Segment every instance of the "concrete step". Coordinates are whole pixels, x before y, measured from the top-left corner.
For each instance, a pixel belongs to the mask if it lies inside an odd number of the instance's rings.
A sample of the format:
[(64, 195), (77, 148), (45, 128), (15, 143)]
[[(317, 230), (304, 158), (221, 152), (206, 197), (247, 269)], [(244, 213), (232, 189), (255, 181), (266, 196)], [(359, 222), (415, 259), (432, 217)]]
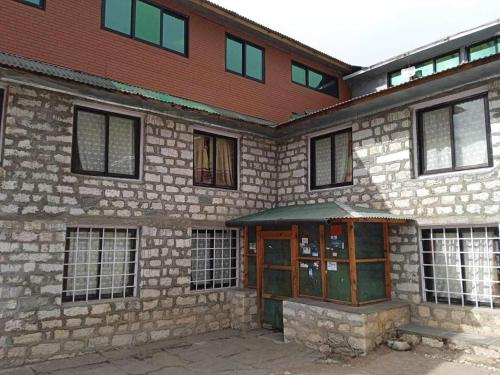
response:
[(444, 348), (459, 351), (485, 358), (494, 362), (500, 362), (500, 337), (483, 336), (465, 333), (458, 333), (430, 327), (422, 326), (412, 323), (399, 327), (397, 331), (398, 336), (410, 342), (414, 345), (419, 343), (436, 348)]

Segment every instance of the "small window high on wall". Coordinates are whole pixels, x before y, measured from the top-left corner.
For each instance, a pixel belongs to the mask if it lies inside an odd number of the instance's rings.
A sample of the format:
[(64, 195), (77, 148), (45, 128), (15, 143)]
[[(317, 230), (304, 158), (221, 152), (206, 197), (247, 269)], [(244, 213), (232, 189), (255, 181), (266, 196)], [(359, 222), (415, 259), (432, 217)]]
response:
[(45, 0), (15, 0), (18, 2), (38, 8), (43, 9), (45, 9)]
[(175, 53), (187, 56), (188, 52), (188, 18), (177, 13), (158, 6), (145, 0), (103, 0), (103, 17), (102, 24), (103, 28), (141, 41), (156, 46), (163, 48)]
[(292, 82), (298, 84), (334, 97), (339, 97), (338, 82), (338, 78), (317, 71), (311, 68), (305, 66), (296, 62), (292, 62)]
[(265, 78), (265, 54), (264, 49), (251, 43), (230, 35), (226, 35), (226, 70), (233, 73), (258, 81), (264, 82)]

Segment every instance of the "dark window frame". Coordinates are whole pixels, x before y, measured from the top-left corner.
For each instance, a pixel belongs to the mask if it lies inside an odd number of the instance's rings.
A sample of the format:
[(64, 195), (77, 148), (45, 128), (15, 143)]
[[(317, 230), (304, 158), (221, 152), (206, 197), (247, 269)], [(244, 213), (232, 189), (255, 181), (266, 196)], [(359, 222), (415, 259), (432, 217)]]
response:
[(6, 89), (2, 87), (0, 87), (0, 165), (2, 165), (3, 161), (5, 141), (5, 119), (7, 100)]
[[(493, 167), (493, 159), (489, 110), (488, 95), (484, 92), (483, 94), (475, 95), (440, 104), (419, 110), (418, 110), (416, 115), (417, 121), (417, 129), (418, 163), (419, 175), (431, 175), (477, 169)], [(456, 165), (455, 156), (456, 152), (454, 134), (453, 109), (454, 106), (471, 101), (477, 100), (482, 98), (484, 102), (484, 110), (486, 138), (488, 162), (479, 165), (458, 167)], [(425, 113), (444, 108), (449, 108), (449, 121), (450, 141), (452, 165), (451, 168), (442, 168), (437, 170), (427, 171), (426, 166), (424, 140), (422, 115)]]
[(25, 0), (14, 0), (17, 2), (26, 5), (31, 6), (31, 7), (43, 10), (47, 9), (46, 8), (46, 0), (42, 0), (40, 1), (40, 5), (37, 5)]
[[(433, 64), (433, 73), (430, 75), (439, 73), (436, 70), (436, 62), (437, 60), (446, 56), (455, 55), (453, 54), (458, 54), (459, 60), (459, 65), (464, 62), (461, 55), (460, 50), (461, 49), (457, 49), (457, 50), (450, 51), (446, 53), (441, 54), (410, 65), (408, 66), (414, 66), (416, 67), (432, 60)], [(401, 85), (403, 84), (396, 85), (392, 85), (391, 82), (391, 76), (396, 73), (400, 73), (403, 68), (399, 68), (401, 69), (391, 71), (387, 73), (387, 87), (396, 87)], [(423, 78), (425, 77), (421, 77), (419, 78)], [(454, 68), (449, 68), (452, 69)], [(440, 73), (443, 71), (439, 72)]]
[[(99, 239), (99, 252), (98, 267), (96, 276), (97, 280), (96, 289), (96, 293), (74, 296), (73, 298), (74, 290), (68, 290), (67, 285), (68, 278), (69, 257), (70, 251), (68, 248), (70, 233), (75, 227), (67, 227), (66, 232), (64, 257), (63, 278), (62, 302), (71, 302), (102, 300), (134, 297), (136, 287), (137, 289), (136, 281), (138, 273), (138, 263), (137, 261), (139, 241), (139, 229), (126, 228), (129, 230), (135, 230), (136, 250), (129, 250), (129, 264), (127, 283), (124, 293), (117, 294), (113, 295), (109, 294), (101, 294), (99, 299), (99, 293), (101, 274), (103, 243), (104, 231), (108, 227), (91, 228), (94, 230), (100, 230), (102, 234)], [(133, 261), (130, 260), (131, 259), (130, 254), (133, 254)], [(115, 229), (125, 229), (125, 228), (112, 228)]]
[[(106, 177), (135, 180), (139, 180), (140, 176), (141, 147), (142, 139), (141, 122), (140, 118), (127, 115), (80, 106), (75, 106), (74, 111), (73, 128), (72, 147), (71, 172), (75, 174), (91, 176)], [(97, 114), (105, 116), (105, 172), (85, 171), (80, 168), (80, 163), (78, 151), (78, 140), (77, 136), (78, 130), (78, 112), (80, 111)], [(135, 171), (134, 175), (130, 175), (111, 173), (108, 172), (109, 150), (109, 117), (118, 117), (133, 120), (134, 124), (135, 146), (134, 144), (135, 158)]]
[[(160, 40), (159, 44), (153, 43), (135, 36), (135, 22), (136, 0), (132, 0), (130, 35), (113, 29), (106, 26), (106, 0), (102, 0), (101, 5), (101, 29), (107, 31), (141, 42), (146, 44), (175, 54), (184, 57), (189, 58), (189, 17), (180, 13), (167, 8), (149, 0), (139, 0), (147, 4), (155, 7), (160, 10)], [(184, 27), (185, 49), (184, 53), (168, 48), (163, 45), (163, 15), (166, 14), (184, 21)]]
[[(208, 184), (196, 182), (195, 178), (196, 170), (195, 165), (193, 159), (193, 185), (195, 186), (213, 188), (235, 191), (239, 190), (238, 189), (239, 183), (239, 166), (238, 162), (239, 158), (239, 142), (238, 138), (211, 133), (208, 132), (195, 130), (193, 133), (193, 142), (195, 135), (200, 135), (209, 137), (213, 138), (212, 163), (212, 168), (213, 174), (212, 179), (212, 183)], [(217, 144), (217, 138), (223, 139), (230, 140), (235, 142), (235, 147), (234, 154), (233, 163), (235, 167), (233, 173), (234, 185), (230, 187), (228, 186), (216, 185), (216, 173), (217, 175), (216, 166)]]
[[(266, 80), (265, 81), (266, 76), (265, 63), (266, 60), (265, 55), (265, 48), (259, 46), (253, 43), (240, 38), (229, 33), (226, 33), (225, 38), (225, 71), (229, 73), (255, 81), (261, 83), (265, 84)], [(246, 74), (246, 47), (247, 45), (260, 50), (262, 53), (262, 79), (258, 79), (253, 77)], [(227, 65), (227, 42), (228, 38), (242, 44), (242, 73), (229, 69)]]
[[(302, 87), (304, 87), (331, 97), (340, 98), (339, 78), (335, 76), (329, 74), (323, 73), (313, 68), (311, 68), (303, 64), (296, 61), (292, 60), (290, 70), (291, 78), (291, 82)], [(309, 71), (313, 72), (319, 75), (325, 76), (336, 80), (336, 95), (331, 95), (323, 91), (313, 87), (309, 86)], [(293, 67), (294, 65), (303, 69), (305, 69), (305, 73), (306, 83), (302, 84), (293, 80)]]
[[(489, 56), (483, 58), (486, 58), (500, 53), (500, 49), (499, 47), (500, 41), (500, 37), (494, 37), (487, 39), (473, 44), (467, 47), (467, 58), (470, 63), (471, 59), (471, 49), (479, 45), (491, 42), (493, 41), (494, 43), (495, 49), (495, 53)], [(478, 58), (481, 59), (483, 59), (482, 58)], [(474, 60), (475, 61), (479, 59)]]
[[(336, 187), (349, 186), (353, 185), (353, 177), (351, 177), (351, 181), (347, 182), (337, 183), (334, 182), (335, 178), (335, 136), (345, 133), (351, 133), (351, 148), (350, 146), (351, 160), (353, 155), (352, 138), (352, 128), (348, 128), (337, 131), (317, 136), (310, 139), (310, 190), (316, 190), (332, 188)], [(316, 141), (321, 140), (327, 138), (331, 139), (331, 184), (323, 185), (316, 185), (316, 157), (315, 153), (316, 149)], [(351, 172), (353, 172), (353, 164), (351, 164)]]

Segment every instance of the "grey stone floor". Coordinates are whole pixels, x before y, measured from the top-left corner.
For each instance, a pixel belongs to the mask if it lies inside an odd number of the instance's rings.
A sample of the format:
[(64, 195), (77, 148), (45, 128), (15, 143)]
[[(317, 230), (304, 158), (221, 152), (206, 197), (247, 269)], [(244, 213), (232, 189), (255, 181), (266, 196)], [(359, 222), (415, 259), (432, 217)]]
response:
[(328, 374), (363, 375), (429, 374), (436, 375), (457, 373), (466, 374), (492, 374), (496, 369), (466, 363), (456, 354), (451, 355), (429, 348), (425, 350), (401, 353), (382, 348), (366, 357), (349, 360), (341, 360), (326, 364), (323, 356), (297, 345), (283, 343), (280, 336), (267, 331), (258, 330), (244, 334), (237, 331), (227, 330), (178, 340), (170, 340), (128, 349), (103, 352), (74, 358), (34, 364), (19, 369), (0, 370), (0, 375), (133, 375), (137, 374), (160, 375), (210, 374), (227, 375), (233, 374), (280, 375), (324, 375)]

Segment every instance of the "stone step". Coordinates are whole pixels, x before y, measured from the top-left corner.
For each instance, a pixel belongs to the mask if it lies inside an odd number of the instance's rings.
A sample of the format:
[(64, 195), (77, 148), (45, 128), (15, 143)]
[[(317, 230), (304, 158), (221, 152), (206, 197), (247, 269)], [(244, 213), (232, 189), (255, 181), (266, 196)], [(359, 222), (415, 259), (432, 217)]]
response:
[(399, 336), (407, 339), (413, 344), (420, 342), (425, 345), (431, 346), (436, 348), (443, 347), (455, 350), (461, 350), (493, 360), (500, 361), (500, 337), (483, 336), (466, 333), (459, 333), (410, 323), (399, 327), (397, 330)]

